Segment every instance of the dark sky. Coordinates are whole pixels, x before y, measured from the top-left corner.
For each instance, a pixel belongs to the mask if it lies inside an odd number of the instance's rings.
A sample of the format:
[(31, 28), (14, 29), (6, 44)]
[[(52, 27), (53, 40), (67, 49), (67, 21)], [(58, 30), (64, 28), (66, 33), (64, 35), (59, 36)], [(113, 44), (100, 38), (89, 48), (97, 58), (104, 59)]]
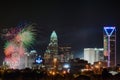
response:
[[(40, 54), (40, 52), (43, 53), (43, 52), (46, 48), (46, 47), (49, 42), (49, 38), (52, 31), (55, 30), (58, 36), (59, 42), (59, 44), (67, 44), (71, 45), (72, 49), (74, 52), (75, 53), (79, 53), (79, 54), (83, 52), (83, 48), (89, 48), (87, 47), (93, 48), (98, 47), (102, 48), (103, 46), (103, 26), (116, 26), (117, 28), (117, 56), (119, 56), (120, 56), (119, 45), (120, 47), (120, 31), (120, 6), (115, 0), (111, 1), (113, 0), (81, 0), (77, 1), (73, 0), (74, 1), (68, 0), (58, 0), (54, 1), (54, 0), (45, 1), (41, 1), (39, 0), (39, 2), (34, 0), (34, 1), (29, 0), (28, 2), (23, 1), (9, 2), (1, 2), (0, 5), (0, 30), (1, 30), (6, 27), (15, 27), (22, 23), (27, 22), (32, 22), (37, 24), (37, 30), (39, 34), (37, 34), (37, 40), (36, 45), (33, 46), (33, 49), (36, 49)], [(4, 55), (2, 52), (4, 41), (1, 40), (1, 46), (0, 44), (1, 52), (1, 60), (2, 60)], [(118, 61), (119, 61), (120, 58), (118, 57)]]

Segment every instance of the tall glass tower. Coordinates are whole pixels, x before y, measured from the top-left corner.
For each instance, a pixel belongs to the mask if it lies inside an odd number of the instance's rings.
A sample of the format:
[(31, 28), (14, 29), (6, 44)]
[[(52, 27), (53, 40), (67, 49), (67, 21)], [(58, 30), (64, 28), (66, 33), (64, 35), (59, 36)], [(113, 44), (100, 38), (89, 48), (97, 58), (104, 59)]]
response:
[(44, 54), (45, 63), (49, 64), (50, 63), (51, 65), (51, 60), (52, 62), (53, 58), (57, 58), (58, 56), (58, 40), (57, 35), (55, 31), (54, 30), (51, 34), (50, 38), (50, 42), (47, 47), (47, 49)]
[(47, 47), (47, 49), (44, 54), (44, 60), (45, 66), (49, 69), (54, 68), (56, 71), (58, 59), (58, 40), (57, 35), (55, 31), (54, 30), (51, 34), (50, 39), (50, 41)]
[(104, 27), (104, 58), (107, 63), (107, 66), (110, 67), (116, 66), (116, 27)]
[(58, 40), (57, 35), (55, 31), (53, 31), (50, 38), (50, 42), (48, 48), (49, 49), (51, 54), (56, 55), (58, 54)]

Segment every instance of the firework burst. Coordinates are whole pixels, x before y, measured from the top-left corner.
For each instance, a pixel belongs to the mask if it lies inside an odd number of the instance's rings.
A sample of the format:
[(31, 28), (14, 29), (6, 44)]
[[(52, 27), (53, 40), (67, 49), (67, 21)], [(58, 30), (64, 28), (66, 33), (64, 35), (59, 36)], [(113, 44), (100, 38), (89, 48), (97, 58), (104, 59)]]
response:
[[(10, 68), (18, 68), (18, 66), (22, 64), (19, 63), (21, 63), (21, 59), (19, 59), (23, 57), (25, 52), (26, 52), (26, 49), (32, 45), (34, 43), (35, 39), (35, 29), (33, 27), (33, 23), (32, 25), (28, 25), (23, 28), (17, 29), (19, 28), (16, 28), (9, 31), (9, 37), (10, 37), (7, 42), (6, 41), (4, 48), (5, 46), (4, 51), (6, 57), (5, 60), (8, 64), (9, 63)], [(13, 30), (13, 33), (12, 31)]]
[(29, 47), (30, 46), (34, 43), (35, 39), (35, 37), (34, 28), (30, 26), (29, 26), (26, 28), (22, 29), (21, 33), (20, 31), (19, 34), (17, 36), (20, 42), (21, 41), (25, 47)]

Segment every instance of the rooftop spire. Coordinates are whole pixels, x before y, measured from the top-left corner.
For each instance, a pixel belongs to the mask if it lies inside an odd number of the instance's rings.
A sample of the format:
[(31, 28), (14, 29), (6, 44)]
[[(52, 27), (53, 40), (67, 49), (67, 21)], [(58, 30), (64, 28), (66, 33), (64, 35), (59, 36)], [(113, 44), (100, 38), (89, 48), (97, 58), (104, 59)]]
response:
[(57, 38), (57, 34), (56, 34), (55, 30), (54, 30), (51, 35), (51, 38)]

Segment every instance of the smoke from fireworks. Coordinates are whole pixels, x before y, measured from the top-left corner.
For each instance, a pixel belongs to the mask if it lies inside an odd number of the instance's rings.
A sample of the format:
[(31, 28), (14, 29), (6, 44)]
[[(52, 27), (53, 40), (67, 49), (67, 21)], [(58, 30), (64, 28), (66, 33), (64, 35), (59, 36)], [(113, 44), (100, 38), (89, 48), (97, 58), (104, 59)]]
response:
[[(4, 47), (5, 47), (4, 49), (5, 57), (6, 55), (5, 61), (8, 65), (10, 68), (19, 68), (21, 64), (21, 60), (24, 55), (24, 53), (25, 53), (27, 48), (33, 44), (35, 40), (35, 36), (34, 38), (35, 34), (34, 31), (36, 30), (34, 30), (32, 25), (28, 25), (27, 27), (21, 29), (20, 27), (20, 29), (16, 28), (13, 29), (13, 33), (11, 28), (10, 32), (9, 30), (9, 36), (6, 37), (10, 37), (6, 43)], [(23, 62), (22, 64), (24, 64)]]

